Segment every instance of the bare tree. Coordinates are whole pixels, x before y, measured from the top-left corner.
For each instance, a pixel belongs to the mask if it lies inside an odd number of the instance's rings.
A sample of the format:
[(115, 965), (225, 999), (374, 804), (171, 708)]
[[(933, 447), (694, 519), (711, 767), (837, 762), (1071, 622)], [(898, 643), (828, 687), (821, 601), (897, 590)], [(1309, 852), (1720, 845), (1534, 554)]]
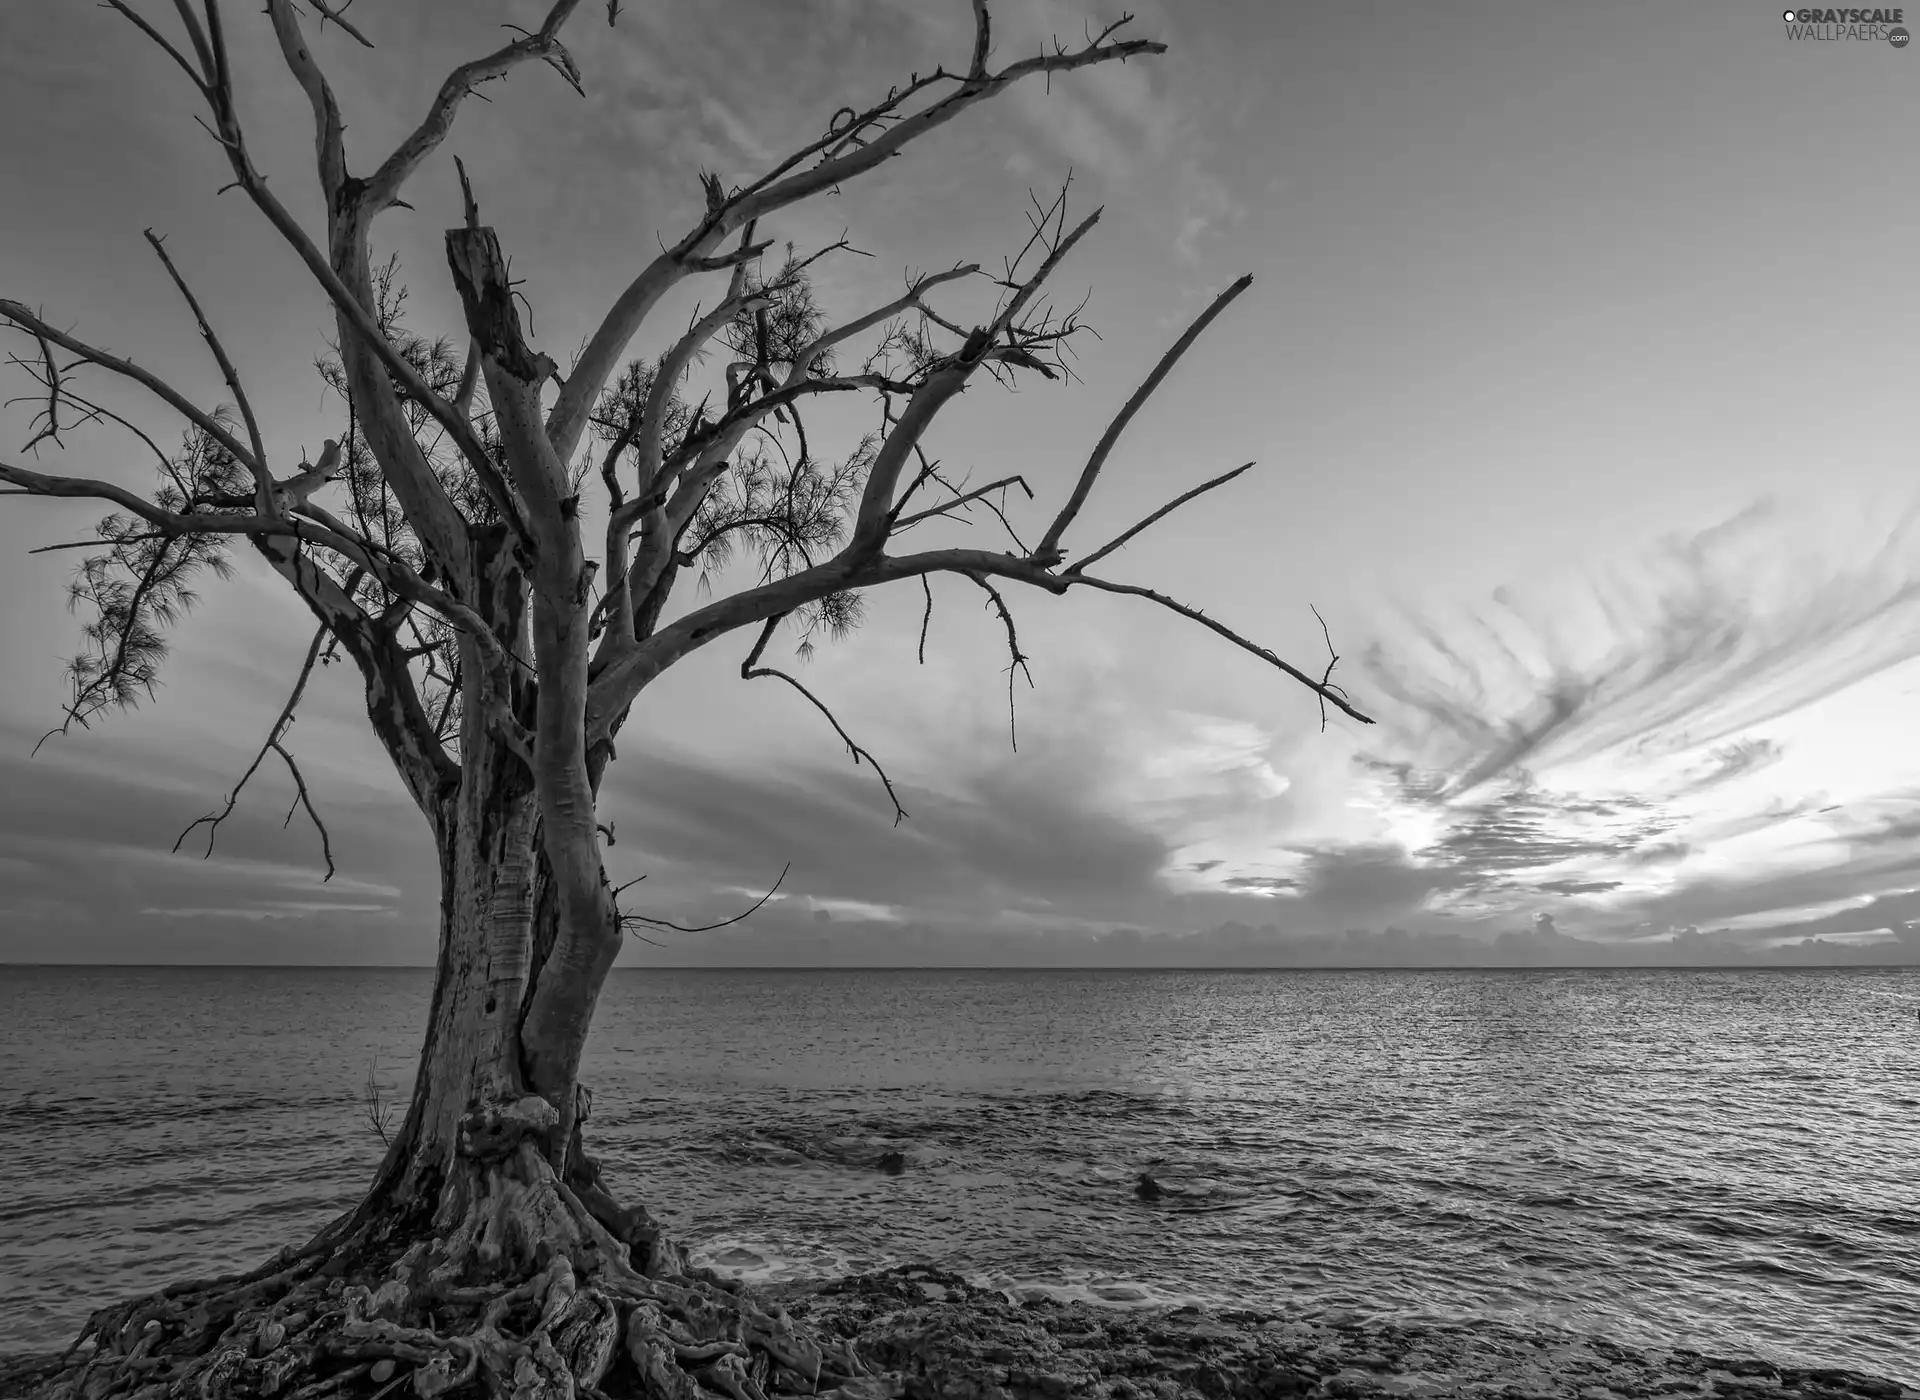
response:
[[(1016, 82), (1164, 51), (1113, 24), (1082, 42), (994, 68), (986, 0), (973, 0), (974, 42), (966, 65), (915, 76), (864, 109), (841, 108), (819, 136), (748, 184), (704, 176), (705, 211), (621, 290), (566, 373), (525, 336), (505, 255), (461, 168), (466, 220), (446, 233), (447, 262), (465, 314), (464, 347), (409, 330), (395, 264), (373, 258), (371, 227), (443, 146), (468, 95), (534, 59), (584, 82), (560, 36), (579, 0), (555, 0), (537, 28), (451, 72), (414, 130), (371, 172), (348, 169), (341, 112), (307, 30), (369, 41), (323, 0), (265, 0), (281, 56), (312, 107), (325, 239), (310, 238), (254, 163), (240, 116), (219, 0), (177, 0), (164, 24), (125, 0), (106, 1), (196, 88), (232, 179), (329, 296), (338, 336), (322, 370), (343, 401), (344, 427), (313, 462), (279, 473), (235, 362), (164, 244), (148, 234), (225, 380), (232, 406), (206, 409), (144, 367), (82, 341), (22, 301), (0, 301), (39, 403), (32, 448), (89, 424), (123, 427), (158, 463), (154, 492), (0, 464), (8, 495), (97, 498), (113, 506), (74, 592), (94, 610), (62, 729), (151, 692), (171, 619), (191, 600), (190, 582), (242, 539), (297, 593), (317, 625), (298, 684), (253, 765), (275, 752), (307, 794), (285, 734), (316, 658), (345, 654), (362, 676), (368, 719), (436, 838), (443, 892), (436, 987), (413, 1096), (364, 1200), (312, 1239), (248, 1274), (178, 1287), (96, 1313), (77, 1344), (73, 1396), (347, 1392), (406, 1367), (421, 1398), (462, 1386), (521, 1397), (592, 1395), (601, 1384), (681, 1397), (701, 1385), (742, 1398), (835, 1382), (862, 1393), (858, 1358), (824, 1350), (681, 1256), (640, 1206), (618, 1204), (584, 1145), (580, 1059), (600, 990), (628, 931), (650, 920), (623, 910), (603, 864), (595, 801), (619, 734), (648, 683), (699, 647), (752, 628), (742, 676), (781, 678), (822, 711), (858, 760), (869, 756), (798, 679), (763, 662), (776, 628), (844, 630), (868, 588), (949, 573), (980, 589), (1005, 631), (1013, 668), (1025, 664), (1004, 586), (1128, 594), (1204, 626), (1364, 723), (1343, 692), (1163, 592), (1089, 571), (1141, 530), (1239, 472), (1208, 481), (1072, 563), (1064, 542), (1126, 425), (1197, 337), (1250, 283), (1237, 280), (1182, 335), (1112, 421), (1032, 544), (1022, 544), (1002, 506), (1020, 476), (971, 487), (945, 476), (925, 448), (934, 417), (976, 377), (1060, 376), (1080, 315), (1047, 299), (1048, 281), (1099, 216), (1068, 223), (1066, 194), (1031, 211), (1032, 238), (991, 278), (972, 264), (910, 279), (896, 298), (832, 325), (813, 299), (812, 255), (773, 253), (776, 216), (858, 177)], [(816, 457), (805, 417), (815, 398), (853, 394), (877, 404), (878, 428), (840, 459)], [(666, 292), (711, 277), (720, 298), (650, 359), (622, 360)], [(1006, 525), (1012, 548), (893, 549), (914, 527), (981, 506)], [(140, 385), (184, 421), (173, 452), (85, 390), (88, 374)], [(668, 613), (676, 584), (744, 555), (759, 565), (756, 584)], [(940, 307), (964, 283), (992, 288), (978, 320)], [(605, 538), (589, 543), (580, 501), (587, 488), (604, 492)], [(695, 363), (715, 352), (725, 366), (705, 398), (690, 391)], [(203, 822), (211, 840), (239, 793)]]

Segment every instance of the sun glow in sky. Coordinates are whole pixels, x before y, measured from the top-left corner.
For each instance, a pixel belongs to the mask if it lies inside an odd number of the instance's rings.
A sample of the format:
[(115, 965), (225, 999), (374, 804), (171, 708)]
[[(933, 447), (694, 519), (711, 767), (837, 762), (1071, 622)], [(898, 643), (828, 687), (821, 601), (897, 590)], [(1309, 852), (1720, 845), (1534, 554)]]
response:
[[(1378, 724), (1322, 723), (1312, 697), (1256, 660), (1137, 599), (1011, 597), (1036, 683), (1007, 689), (1005, 635), (965, 582), (938, 595), (923, 662), (919, 590), (875, 594), (862, 630), (796, 665), (899, 785), (906, 823), (804, 700), (737, 675), (748, 638), (727, 639), (667, 674), (644, 699), (606, 794), (615, 882), (645, 873), (652, 910), (688, 924), (737, 913), (791, 865), (781, 891), (725, 944), (727, 960), (1089, 957), (1102, 934), (1272, 927), (1274, 940), (1361, 928), (1488, 937), (1532, 926), (1621, 941), (1707, 928), (1758, 947), (1809, 931), (1842, 938), (1920, 920), (1920, 549), (1913, 426), (1900, 411), (1920, 374), (1920, 290), (1898, 275), (1920, 229), (1920, 194), (1874, 145), (1829, 135), (1920, 126), (1909, 55), (1782, 43), (1778, 15), (1737, 5), (1314, 7), (1200, 0), (1140, 7), (1138, 29), (1170, 43), (1167, 57), (1025, 87), (771, 233), (806, 249), (849, 233), (868, 257), (824, 261), (817, 291), (832, 317), (895, 297), (903, 270), (996, 261), (1020, 245), (1029, 190), (1107, 212), (1062, 275), (1101, 333), (1083, 344), (1074, 385), (971, 390), (941, 418), (932, 449), (961, 476), (1026, 475), (1039, 497), (1010, 515), (1044, 525), (1107, 419), (1197, 311), (1243, 271), (1256, 279), (1135, 420), (1068, 544), (1089, 549), (1197, 482), (1253, 458), (1254, 472), (1177, 512), (1106, 562), (1113, 577), (1163, 588), (1316, 672), (1334, 643), (1338, 679)], [(325, 884), (282, 775), (265, 769), (208, 861), (168, 847), (233, 785), (280, 706), (309, 633), (300, 608), (252, 565), (204, 589), (153, 704), (27, 754), (56, 717), (77, 622), (59, 607), (74, 555), (26, 550), (83, 536), (100, 510), (1, 501), (0, 958), (423, 962), (432, 952), (433, 853), (366, 729), (346, 666), (317, 676), (294, 735), (342, 870)], [(457, 147), (525, 285), (540, 346), (564, 361), (644, 254), (700, 208), (698, 171), (750, 179), (841, 104), (966, 50), (966, 0), (842, 0), (805, 9), (756, 0), (720, 26), (702, 6), (634, 7), (580, 50), (588, 97), (522, 73), (461, 114)], [(21, 195), (0, 241), (0, 292), (168, 374), (209, 405), (224, 392), (138, 232), (156, 226), (239, 355), (277, 451), (289, 461), (339, 428), (310, 368), (328, 329), (324, 303), (271, 232), (230, 196), (178, 78), (106, 11), (45, 5), (14, 19), (0, 63), (0, 181)], [(316, 35), (345, 107), (356, 165), (410, 127), (441, 71), (535, 6), (414, 0), (381, 8), (375, 51)], [(244, 105), (260, 162), (303, 220), (317, 221), (306, 110), (257, 14), (234, 20)], [(427, 171), (379, 233), (406, 270), (422, 329), (458, 327), (439, 237), (461, 214), (450, 164)], [(1114, 16), (1068, 0), (997, 5), (1000, 60)], [(145, 463), (96, 434), (36, 463), (143, 485)], [(986, 515), (916, 533), (926, 544), (1000, 541)], [(0, 453), (30, 438), (31, 405), (0, 411)], [(842, 452), (867, 425), (851, 408), (820, 423)], [(146, 401), (111, 399), (169, 442), (176, 429)], [(697, 962), (708, 942), (631, 953)], [(703, 287), (658, 313), (684, 326)]]

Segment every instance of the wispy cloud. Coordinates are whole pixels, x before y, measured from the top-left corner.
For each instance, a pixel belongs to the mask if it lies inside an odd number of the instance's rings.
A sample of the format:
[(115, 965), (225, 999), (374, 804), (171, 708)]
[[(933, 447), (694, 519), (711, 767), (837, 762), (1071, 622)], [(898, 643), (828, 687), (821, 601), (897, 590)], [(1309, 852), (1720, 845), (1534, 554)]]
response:
[(1366, 687), (1386, 697), (1387, 745), (1362, 761), (1382, 782), (1377, 801), (1432, 813), (1436, 835), (1418, 854), (1463, 876), (1432, 908), (1482, 916), (1546, 899), (1575, 900), (1575, 917), (1589, 927), (1700, 922), (1805, 906), (1817, 899), (1875, 895), (1912, 876), (1920, 816), (1898, 718), (1920, 677), (1920, 566), (1911, 511), (1882, 526), (1783, 514), (1765, 504), (1691, 538), (1668, 540), (1636, 570), (1588, 585), (1498, 594), (1491, 612), (1459, 620), (1409, 619), (1366, 657)]
[[(1201, 102), (1220, 104), (1226, 95), (1182, 93), (1170, 82), (1163, 59), (1100, 66), (1057, 82), (1027, 82), (1014, 88), (1006, 101), (1031, 141), (1053, 159), (1039, 161), (1030, 150), (1010, 155), (1009, 166), (1023, 176), (1058, 179), (1069, 169), (1092, 182), (1096, 198), (1123, 200), (1128, 217), (1151, 219), (1181, 261), (1198, 262), (1209, 233), (1245, 218), (1248, 210), (1213, 167)], [(1083, 45), (1099, 31), (1085, 7), (1068, 0), (1031, 0), (995, 7), (993, 62), (1002, 66), (1030, 54)], [(929, 40), (941, 53), (964, 49), (971, 27), (966, 7), (918, 4), (911, 6)], [(1154, 38), (1178, 49), (1181, 42), (1180, 9), (1174, 5), (1134, 6), (1135, 18), (1117, 37)]]
[(1461, 797), (1518, 772), (1568, 765), (1605, 753), (1654, 760), (1722, 743), (1920, 655), (1920, 518), (1908, 510), (1875, 539), (1820, 532), (1764, 502), (1697, 536), (1669, 540), (1627, 573), (1524, 601), (1509, 590), (1495, 596), (1495, 612), (1448, 621), (1409, 620), (1405, 642), (1373, 647), (1364, 662), (1368, 682), (1394, 703), (1396, 720), (1427, 767), (1448, 773), (1446, 796)]

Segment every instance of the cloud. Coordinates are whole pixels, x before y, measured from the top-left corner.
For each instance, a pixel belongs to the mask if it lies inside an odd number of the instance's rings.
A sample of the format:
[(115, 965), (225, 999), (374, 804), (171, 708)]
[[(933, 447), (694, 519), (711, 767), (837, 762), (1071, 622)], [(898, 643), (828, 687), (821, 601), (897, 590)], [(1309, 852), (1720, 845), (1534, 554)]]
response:
[[(920, 714), (890, 659), (869, 659), (863, 639), (831, 655), (822, 686), (857, 699), (842, 718), (889, 759), (910, 820), (898, 826), (869, 768), (825, 760), (813, 744), (678, 750), (638, 733), (606, 788), (612, 878), (650, 877), (626, 894), (631, 910), (694, 925), (740, 914), (790, 865), (778, 895), (738, 928), (633, 946), (630, 959), (726, 957), (978, 962), (1378, 958), (1411, 938), (1410, 959), (1467, 958), (1515, 921), (1549, 913), (1554, 936), (1647, 944), (1677, 928), (1724, 928), (1737, 950), (1811, 920), (1888, 918), (1906, 906), (1850, 915), (1920, 885), (1920, 771), (1905, 779), (1879, 758), (1851, 788), (1823, 745), (1880, 732), (1831, 708), (1866, 705), (1907, 643), (1896, 570), (1883, 573), (1761, 598), (1701, 661), (1674, 641), (1707, 582), (1689, 592), (1662, 575), (1638, 611), (1618, 605), (1573, 615), (1608, 622), (1604, 634), (1500, 631), (1501, 648), (1428, 649), (1431, 673), (1401, 672), (1399, 694), (1422, 704), (1387, 720), (1387, 745), (1275, 728), (1211, 710), (1184, 693), (1119, 684), (1120, 657), (1088, 653), (1022, 700), (1019, 753), (1003, 749), (1004, 696), (939, 689), (948, 711)], [(92, 948), (135, 949), (165, 937), (194, 957), (245, 951), (317, 961), (345, 947), (424, 962), (432, 953), (433, 856), (417, 814), (392, 791), (323, 782), (342, 873), (323, 884), (310, 834), (267, 819), (289, 798), (282, 775), (263, 771), (207, 861), (169, 851), (172, 838), (232, 780), (225, 758), (94, 734), (26, 761), (23, 729), (0, 782), (44, 797), (2, 811), (14, 949), (57, 946), (54, 930), (91, 929)], [(1515, 726), (1500, 717), (1527, 703), (1516, 675), (1569, 700)], [(1661, 557), (1693, 559), (1711, 584), (1725, 533)], [(1691, 716), (1668, 717), (1671, 685), (1707, 699)], [(1364, 928), (1405, 930), (1387, 942), (1320, 946)], [(1761, 697), (1721, 694), (1713, 660)], [(309, 719), (324, 728), (352, 698), (341, 692)], [(1547, 616), (1511, 593), (1501, 617)], [(1819, 625), (1792, 612), (1825, 599)], [(1744, 713), (1765, 723), (1727, 730), (1727, 717)], [(1865, 678), (1834, 690), (1834, 671)], [(1817, 923), (1835, 938), (1864, 930)]]
[(1708, 753), (1705, 771), (1688, 781), (1682, 791), (1696, 792), (1751, 773), (1780, 761), (1784, 752), (1778, 741), (1762, 737), (1751, 737), (1714, 748)]
[(279, 825), (289, 797), (263, 769), (208, 856), (201, 840), (174, 851), (174, 840), (230, 775), (203, 767), (197, 781), (187, 755), (158, 755), (106, 730), (76, 736), (29, 759), (30, 739), (17, 726), (0, 726), (0, 790), (16, 797), (0, 805), (0, 841), (8, 850), (0, 899), (0, 961), (429, 961), (434, 947), (434, 857), (418, 814), (402, 799), (342, 795), (322, 780), (318, 800), (331, 823), (339, 872), (329, 881), (310, 832)]
[(1300, 903), (1289, 911), (1289, 925), (1304, 932), (1400, 920), (1423, 908), (1430, 895), (1458, 886), (1460, 876), (1441, 864), (1414, 860), (1405, 849), (1390, 845), (1356, 844), (1308, 851), (1299, 876)]
[[(1810, 705), (1920, 654), (1920, 520), (1910, 509), (1869, 543), (1823, 535), (1764, 501), (1712, 530), (1667, 541), (1629, 574), (1574, 584), (1573, 596), (1544, 596), (1528, 608), (1508, 589), (1495, 594), (1496, 611), (1442, 625), (1431, 618), (1407, 618), (1400, 643), (1373, 645), (1365, 656), (1366, 683), (1382, 694), (1425, 768), (1447, 772), (1446, 796), (1459, 797), (1515, 774), (1615, 751), (1654, 758), (1735, 739), (1741, 732)], [(1745, 766), (1776, 755), (1763, 745)]]
[[(1021, 175), (1056, 180), (1069, 168), (1080, 178), (1092, 177), (1098, 198), (1124, 197), (1129, 216), (1150, 220), (1181, 262), (1198, 262), (1208, 234), (1246, 218), (1248, 210), (1211, 166), (1210, 117), (1231, 95), (1175, 83), (1163, 57), (1083, 69), (1062, 82), (1024, 81), (1011, 89), (1005, 101), (1034, 143), (1052, 155), (1053, 171), (1023, 152), (1013, 167)], [(991, 61), (998, 67), (1061, 44), (1077, 48), (1094, 36), (1084, 8), (1065, 0), (1033, 0), (995, 10)], [(972, 33), (968, 12), (961, 6), (913, 6), (937, 52), (964, 48)], [(1180, 8), (1152, 4), (1135, 8), (1135, 19), (1115, 38), (1152, 38), (1181, 49)], [(1208, 68), (1215, 89), (1223, 82), (1221, 66)]]
[[(1637, 849), (1645, 838), (1661, 834), (1666, 826), (1659, 818), (1646, 818), (1643, 803), (1628, 801), (1601, 803), (1576, 799), (1556, 799), (1536, 789), (1520, 788), (1485, 806), (1465, 808), (1458, 823), (1436, 844), (1460, 869), (1491, 879), (1558, 866), (1581, 859), (1618, 857)], [(1602, 827), (1593, 818), (1608, 819)]]
[(1789, 939), (1744, 937), (1730, 931), (1691, 928), (1657, 938), (1586, 939), (1562, 933), (1549, 916), (1524, 929), (1416, 932), (1396, 926), (1306, 934), (1277, 923), (1228, 922), (1188, 932), (1169, 932), (1124, 925), (1101, 928), (985, 929), (829, 921), (772, 914), (695, 939), (642, 950), (641, 962), (659, 966), (809, 966), (1393, 968), (1588, 967), (1877, 965), (1920, 966), (1920, 931), (1909, 925), (1898, 937), (1864, 937), (1796, 928)]

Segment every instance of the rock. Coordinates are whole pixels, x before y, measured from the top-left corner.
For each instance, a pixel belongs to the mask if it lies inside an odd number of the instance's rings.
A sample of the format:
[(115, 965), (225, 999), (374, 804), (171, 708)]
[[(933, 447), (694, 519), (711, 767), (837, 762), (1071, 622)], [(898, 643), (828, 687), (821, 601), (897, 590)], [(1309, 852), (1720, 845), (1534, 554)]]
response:
[(1263, 1400), (1284, 1400), (1288, 1397), (1304, 1395), (1313, 1390), (1319, 1381), (1314, 1374), (1283, 1365), (1276, 1365), (1261, 1371), (1253, 1377), (1249, 1392)]
[(1374, 1377), (1366, 1373), (1348, 1370), (1339, 1372), (1324, 1382), (1325, 1393), (1339, 1400), (1357, 1400), (1376, 1394), (1376, 1383)]
[(391, 1378), (397, 1369), (394, 1361), (390, 1359), (382, 1359), (374, 1364), (369, 1374), (370, 1379), (376, 1384), (384, 1384)]
[(206, 1400), (228, 1400), (236, 1387), (236, 1382), (244, 1376), (248, 1358), (244, 1349), (230, 1346), (217, 1353), (213, 1360), (201, 1374), (199, 1384), (199, 1394)]
[(819, 1336), (849, 1338), (866, 1364), (902, 1378), (905, 1400), (1365, 1400), (1377, 1396), (1408, 1400), (1459, 1396), (1474, 1400), (1711, 1400), (1920, 1400), (1890, 1381), (1845, 1370), (1787, 1371), (1755, 1358), (1706, 1357), (1694, 1351), (1644, 1351), (1551, 1329), (1533, 1331), (1495, 1320), (1402, 1327), (1334, 1310), (1320, 1317), (1274, 1317), (1233, 1308), (1119, 1308), (1059, 1300), (1036, 1288), (1028, 1303), (937, 1269), (916, 1266), (813, 1285), (792, 1306)]
[(860, 1377), (847, 1380), (834, 1389), (819, 1393), (819, 1400), (893, 1400), (902, 1394), (903, 1388), (899, 1383), (889, 1378), (871, 1377)]
[(1880, 1400), (1899, 1400), (1904, 1392), (1902, 1387), (1891, 1381), (1844, 1369), (1822, 1368), (1795, 1373), (1818, 1386)]

